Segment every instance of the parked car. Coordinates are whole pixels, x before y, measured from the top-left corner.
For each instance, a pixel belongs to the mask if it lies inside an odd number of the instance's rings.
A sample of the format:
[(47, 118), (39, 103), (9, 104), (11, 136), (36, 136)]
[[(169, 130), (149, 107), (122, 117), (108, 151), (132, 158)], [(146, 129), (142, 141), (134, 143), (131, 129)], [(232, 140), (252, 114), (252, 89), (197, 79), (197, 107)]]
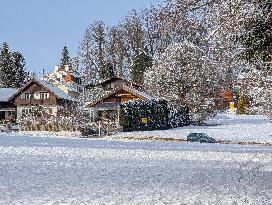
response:
[(8, 130), (8, 128), (6, 124), (0, 124), (0, 132), (7, 132)]
[(81, 135), (84, 136), (88, 136), (97, 135), (98, 134), (98, 130), (93, 127), (89, 126), (86, 126), (82, 128), (81, 131)]
[(208, 136), (207, 134), (203, 133), (190, 133), (187, 137), (187, 141), (189, 142), (193, 142), (208, 143), (214, 143), (217, 141), (213, 138)]
[(0, 124), (0, 132), (15, 132), (19, 131), (19, 125), (17, 124), (13, 124), (10, 123), (6, 124)]
[(18, 132), (20, 129), (18, 124), (13, 123), (13, 125), (12, 123), (9, 127), (9, 130), (13, 132)]

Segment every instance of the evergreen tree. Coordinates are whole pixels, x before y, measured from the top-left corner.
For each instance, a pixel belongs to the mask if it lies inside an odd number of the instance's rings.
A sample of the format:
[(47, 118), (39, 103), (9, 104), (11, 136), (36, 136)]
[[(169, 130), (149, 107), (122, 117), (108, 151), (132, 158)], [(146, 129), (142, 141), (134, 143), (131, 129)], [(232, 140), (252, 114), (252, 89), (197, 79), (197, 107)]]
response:
[(12, 61), (11, 54), (9, 51), (9, 47), (7, 43), (5, 42), (4, 42), (1, 50), (0, 59), (0, 87), (13, 87), (13, 83), (12, 81), (14, 74), (14, 69), (13, 71), (14, 65)]
[(243, 45), (245, 49), (242, 53), (242, 57), (250, 62), (259, 61), (257, 60), (266, 61), (272, 61), (272, 54), (271, 56), (272, 49), (272, 40), (271, 36), (272, 24), (272, 17), (271, 12), (272, 8), (272, 4), (271, 0), (259, 0), (257, 1), (253, 1), (255, 8), (253, 15), (249, 18), (245, 19), (240, 33), (238, 36), (237, 40)]
[(115, 75), (114, 68), (112, 64), (110, 63), (107, 64), (107, 65), (109, 72), (109, 76), (112, 77)]
[(60, 66), (63, 67), (66, 65), (68, 65), (70, 68), (71, 61), (70, 63), (70, 59), (69, 52), (67, 46), (64, 46), (62, 53), (62, 58), (61, 59)]
[(131, 70), (132, 74), (132, 80), (136, 83), (142, 84), (144, 81), (144, 74), (147, 69), (152, 66), (152, 61), (151, 59), (144, 50), (137, 49), (134, 53), (132, 60)]
[(12, 58), (14, 65), (14, 70), (13, 83), (13, 87), (19, 88), (20, 87), (25, 83), (28, 77), (28, 74), (25, 69), (25, 60), (21, 53), (20, 53), (17, 51), (16, 51), (12, 53)]
[(16, 51), (12, 53), (9, 50), (8, 44), (5, 42), (2, 47), (0, 55), (0, 87), (13, 88), (18, 88), (22, 87), (23, 84), (27, 78), (27, 74), (25, 70), (25, 66), (24, 57), (20, 53)]

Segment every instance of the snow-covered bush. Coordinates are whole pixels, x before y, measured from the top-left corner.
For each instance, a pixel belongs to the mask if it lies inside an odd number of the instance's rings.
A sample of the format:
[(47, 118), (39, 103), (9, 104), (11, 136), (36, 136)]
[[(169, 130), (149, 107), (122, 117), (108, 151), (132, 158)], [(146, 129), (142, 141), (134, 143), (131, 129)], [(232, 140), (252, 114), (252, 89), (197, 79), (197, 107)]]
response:
[(251, 114), (264, 114), (271, 118), (272, 120), (272, 63), (263, 63), (265, 64), (261, 64), (261, 68), (258, 69), (253, 67), (245, 71), (241, 74), (239, 83), (239, 87), (241, 94), (242, 95), (246, 97), (247, 101), (245, 112)]
[(167, 102), (163, 100), (158, 101), (156, 100), (145, 101), (143, 100), (137, 100), (133, 101), (130, 101), (126, 103), (122, 103), (121, 106), (121, 117), (123, 124), (123, 130), (126, 131), (149, 130), (162, 129), (167, 129), (168, 127), (168, 121)]
[(22, 130), (41, 131), (72, 131), (79, 130), (87, 124), (90, 120), (88, 116), (84, 116), (81, 112), (76, 111), (71, 111), (68, 113), (58, 113), (57, 116), (52, 115), (48, 113), (40, 107), (35, 108), (37, 109), (33, 109), (33, 112), (29, 114), (22, 114), (20, 121), (21, 126)]
[(121, 120), (123, 127), (123, 131), (153, 130), (162, 129), (166, 129), (188, 125), (190, 121), (188, 113), (188, 107), (179, 106), (167, 104), (169, 103), (165, 100), (160, 100), (151, 100), (150, 101), (140, 100), (130, 101), (126, 103), (121, 103)]
[(149, 100), (151, 101), (138, 100), (134, 100), (136, 101), (130, 101), (126, 103), (122, 103), (121, 106), (121, 117), (123, 124), (123, 130), (126, 131), (147, 130), (162, 129), (163, 129), (167, 128), (168, 124), (167, 106), (167, 102), (163, 101)]
[(183, 106), (179, 106), (172, 104), (168, 104), (168, 116), (169, 124), (170, 128), (172, 128), (184, 126), (189, 124), (191, 120), (190, 119), (188, 113), (189, 115), (189, 111), (188, 107)]

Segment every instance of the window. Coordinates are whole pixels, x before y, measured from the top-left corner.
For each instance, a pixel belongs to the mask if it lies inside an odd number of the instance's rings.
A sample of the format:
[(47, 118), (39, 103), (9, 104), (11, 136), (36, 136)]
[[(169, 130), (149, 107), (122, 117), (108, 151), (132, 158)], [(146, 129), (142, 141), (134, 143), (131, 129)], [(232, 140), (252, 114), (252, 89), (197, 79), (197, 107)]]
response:
[(21, 99), (32, 99), (33, 97), (34, 96), (30, 93), (22, 93), (21, 95)]
[(52, 108), (48, 107), (46, 107), (40, 106), (42, 112), (43, 111), (47, 113), (52, 114)]
[(33, 99), (33, 95), (30, 93), (25, 93), (25, 98), (23, 99)]
[(22, 113), (27, 114), (33, 113), (32, 112), (32, 108), (23, 108), (22, 111)]
[(109, 88), (113, 89), (114, 87), (114, 83), (110, 83), (109, 86)]
[(49, 97), (49, 93), (40, 93), (40, 99), (48, 99)]
[(40, 99), (40, 93), (36, 92), (35, 94), (34, 92), (34, 99)]
[(15, 116), (15, 111), (8, 111), (8, 116)]

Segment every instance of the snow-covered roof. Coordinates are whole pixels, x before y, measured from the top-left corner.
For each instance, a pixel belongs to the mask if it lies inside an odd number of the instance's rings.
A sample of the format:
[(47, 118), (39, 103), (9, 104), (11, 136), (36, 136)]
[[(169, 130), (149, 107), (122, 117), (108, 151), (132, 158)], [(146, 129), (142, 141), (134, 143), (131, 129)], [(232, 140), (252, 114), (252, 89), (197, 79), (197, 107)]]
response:
[(140, 91), (132, 87), (128, 87), (128, 86), (123, 85), (114, 89), (109, 92), (108, 92), (100, 97), (90, 102), (88, 102), (84, 105), (90, 107), (91, 107), (95, 105), (104, 99), (122, 90), (126, 91), (138, 97), (141, 97), (148, 100), (155, 99), (152, 96), (142, 91)]
[(63, 99), (72, 101), (76, 101), (73, 97), (65, 93), (61, 90), (58, 88), (54, 86), (50, 83), (48, 83), (42, 80), (35, 79), (31, 79), (26, 85), (13, 94), (10, 98), (14, 97), (15, 96), (25, 89), (30, 83), (35, 82), (47, 89), (53, 93), (58, 97), (56, 98)]
[(15, 88), (0, 88), (0, 101), (3, 102), (8, 102), (9, 98), (14, 94), (16, 93), (17, 89)]
[(114, 79), (118, 79), (126, 81), (132, 84), (133, 85), (140, 87), (142, 87), (142, 85), (138, 84), (127, 79), (123, 77), (119, 76), (113, 76), (111, 77), (101, 81), (96, 85), (94, 86), (101, 85), (108, 82), (109, 81), (113, 80)]
[(70, 91), (71, 91), (75, 92), (80, 93), (77, 89), (78, 88), (76, 87), (81, 85), (76, 85), (74, 82), (70, 83), (71, 82), (66, 82), (63, 80), (58, 80), (54, 78), (49, 79), (43, 78), (43, 81), (49, 83), (56, 85), (57, 83), (57, 86), (60, 86), (64, 87)]
[(35, 79), (36, 83), (37, 82), (48, 89), (52, 92), (58, 97), (62, 99), (66, 99), (68, 100), (75, 101), (75, 99), (71, 96), (65, 93), (60, 89), (54, 86), (50, 83), (48, 83), (42, 80), (39, 80)]
[(75, 84), (73, 83), (68, 83), (64, 81), (57, 81), (57, 83), (58, 83), (66, 88), (71, 91), (79, 93), (79, 92), (76, 88)]
[(143, 97), (149, 100), (153, 99), (155, 98), (150, 95), (142, 91), (140, 91), (132, 87), (130, 87), (123, 85), (122, 87), (125, 91), (130, 92), (133, 94), (135, 94), (137, 96)]

